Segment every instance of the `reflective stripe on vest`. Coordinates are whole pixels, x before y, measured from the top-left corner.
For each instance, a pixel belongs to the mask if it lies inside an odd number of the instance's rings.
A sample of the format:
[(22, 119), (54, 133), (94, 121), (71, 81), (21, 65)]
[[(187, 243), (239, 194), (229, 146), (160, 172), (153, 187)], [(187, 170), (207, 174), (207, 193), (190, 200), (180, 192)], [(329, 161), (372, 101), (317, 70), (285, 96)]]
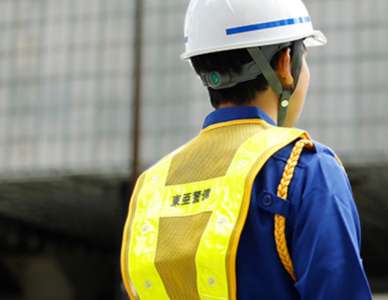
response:
[[(261, 168), (274, 153), (299, 138), (306, 137), (306, 133), (297, 129), (289, 129), (271, 126), (261, 120), (240, 120), (213, 125), (202, 131), (200, 135), (191, 142), (166, 157), (143, 174), (139, 180), (132, 196), (129, 214), (125, 227), (122, 247), (121, 266), (125, 285), (131, 299), (152, 300), (180, 300), (184, 299), (197, 300), (236, 299), (236, 259), (238, 243), (248, 212), (253, 182)], [(212, 141), (224, 141), (222, 146), (208, 145)]]

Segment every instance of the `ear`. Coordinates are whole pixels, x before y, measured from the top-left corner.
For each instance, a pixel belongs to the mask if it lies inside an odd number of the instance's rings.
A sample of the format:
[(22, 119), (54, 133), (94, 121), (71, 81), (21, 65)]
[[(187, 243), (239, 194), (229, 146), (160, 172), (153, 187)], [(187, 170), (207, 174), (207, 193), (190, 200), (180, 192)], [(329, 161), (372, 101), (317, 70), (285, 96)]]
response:
[(294, 79), (292, 75), (291, 56), (291, 50), (292, 49), (288, 48), (284, 50), (279, 54), (279, 58), (276, 67), (276, 72), (284, 88), (292, 88), (294, 85)]

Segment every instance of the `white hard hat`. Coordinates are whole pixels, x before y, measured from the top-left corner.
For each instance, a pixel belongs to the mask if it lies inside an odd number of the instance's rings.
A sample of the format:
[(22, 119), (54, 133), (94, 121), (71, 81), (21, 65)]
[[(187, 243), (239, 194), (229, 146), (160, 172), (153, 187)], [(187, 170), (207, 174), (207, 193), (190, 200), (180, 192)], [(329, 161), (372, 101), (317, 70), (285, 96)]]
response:
[(313, 29), (310, 16), (305, 6), (301, 0), (191, 0), (186, 16), (185, 25), (185, 53), (181, 54), (184, 60), (198, 55), (222, 51), (279, 44), (299, 40), (305, 38), (305, 43), (307, 47), (324, 45), (328, 42), (322, 33)]

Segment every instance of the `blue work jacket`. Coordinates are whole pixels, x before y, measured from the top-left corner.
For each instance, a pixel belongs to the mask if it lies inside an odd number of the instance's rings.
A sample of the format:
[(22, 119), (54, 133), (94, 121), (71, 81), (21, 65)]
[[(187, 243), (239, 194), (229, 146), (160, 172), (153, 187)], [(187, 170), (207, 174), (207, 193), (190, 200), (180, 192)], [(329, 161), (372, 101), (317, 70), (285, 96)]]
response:
[[(276, 192), (286, 163), (291, 153), (293, 145), (289, 145), (278, 152), (269, 160), (257, 176), (254, 184), (248, 217), (239, 244), (237, 259), (237, 286), (238, 300), (367, 300), (372, 299), (370, 289), (363, 266), (360, 254), (360, 221), (347, 175), (337, 160), (334, 153), (327, 147), (315, 142), (315, 151), (303, 151), (291, 183), (287, 202), (276, 197)], [(287, 240), (297, 279), (296, 284), (283, 267), (279, 259), (274, 240), (274, 213), (284, 215), (287, 220)], [(273, 125), (276, 125), (264, 112), (255, 107), (234, 107), (216, 110), (208, 115), (204, 123), (204, 128), (217, 123), (235, 120), (260, 118)], [(273, 200), (268, 202), (268, 195)]]

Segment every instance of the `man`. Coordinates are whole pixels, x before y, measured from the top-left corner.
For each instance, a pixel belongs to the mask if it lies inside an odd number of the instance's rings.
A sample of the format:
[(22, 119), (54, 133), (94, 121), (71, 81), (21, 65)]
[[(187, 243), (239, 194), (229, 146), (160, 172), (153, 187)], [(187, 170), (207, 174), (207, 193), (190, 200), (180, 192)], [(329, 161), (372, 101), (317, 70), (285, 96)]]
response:
[(348, 179), (343, 168), (333, 152), (325, 146), (312, 141), (306, 132), (293, 128), (302, 110), (310, 79), (306, 56), (307, 47), (326, 44), (324, 34), (314, 30), (308, 13), (301, 0), (192, 0), (187, 13), (185, 30), (186, 50), (182, 58), (189, 59), (209, 92), (211, 103), (217, 109), (206, 118), (201, 133), (193, 140), (164, 158), (140, 177), (131, 200), (129, 216), (125, 228), (122, 252), (122, 271), (125, 284), (131, 299), (172, 299), (176, 300), (211, 299), (267, 300), (308, 299), (316, 300), (331, 299), (365, 300), (372, 299), (360, 256), (360, 223)]

